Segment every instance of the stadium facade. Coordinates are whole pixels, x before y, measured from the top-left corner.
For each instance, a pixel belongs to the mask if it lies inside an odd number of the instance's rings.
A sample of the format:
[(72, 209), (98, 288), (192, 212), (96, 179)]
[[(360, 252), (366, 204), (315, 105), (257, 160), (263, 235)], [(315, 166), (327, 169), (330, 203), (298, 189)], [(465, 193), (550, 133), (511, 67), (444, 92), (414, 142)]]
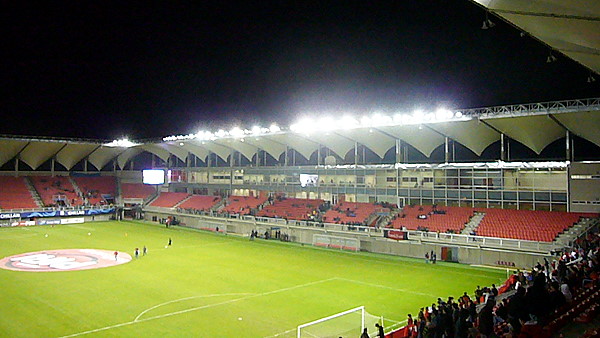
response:
[[(434, 204), (490, 208), (590, 212), (600, 212), (600, 163), (593, 161), (579, 161), (575, 158), (576, 138), (600, 147), (600, 99), (586, 99), (449, 111), (415, 112), (390, 116), (380, 114), (359, 118), (345, 117), (304, 120), (286, 129), (278, 127), (224, 130), (166, 137), (160, 140), (140, 141), (57, 140), (44, 138), (7, 136), (0, 139), (0, 160), (3, 175), (67, 175), (73, 173), (110, 175), (120, 177), (126, 182), (141, 182), (141, 169), (153, 167), (168, 169), (167, 183), (162, 190), (213, 195), (257, 195), (261, 192), (282, 193), (291, 197), (321, 199), (335, 203), (340, 200), (363, 202), (386, 202), (398, 204)], [(540, 155), (549, 148), (559, 149), (560, 156), (550, 161), (540, 161)], [(521, 157), (533, 154), (528, 161), (514, 161), (514, 154), (518, 148), (528, 148)], [(313, 178), (311, 184), (302, 184), (301, 175)], [(598, 159), (598, 154), (592, 153), (587, 158)]]

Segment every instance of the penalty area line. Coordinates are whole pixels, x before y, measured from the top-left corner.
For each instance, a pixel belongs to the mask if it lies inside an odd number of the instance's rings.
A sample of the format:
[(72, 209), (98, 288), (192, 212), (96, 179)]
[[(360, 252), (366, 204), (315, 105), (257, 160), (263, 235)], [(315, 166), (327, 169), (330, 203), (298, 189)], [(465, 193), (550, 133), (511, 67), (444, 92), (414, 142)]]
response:
[(190, 312), (213, 307), (216, 306), (228, 304), (253, 298), (279, 293), (296, 289), (309, 286), (336, 280), (337, 278), (322, 279), (324, 280), (315, 281), (289, 287), (266, 292), (262, 293), (254, 294), (217, 303), (173, 312), (146, 318), (134, 320), (122, 323), (99, 328), (80, 332), (68, 335), (61, 336), (58, 338), (64, 338), (75, 337), (84, 335), (108, 330), (121, 327), (153, 320), (177, 315)]

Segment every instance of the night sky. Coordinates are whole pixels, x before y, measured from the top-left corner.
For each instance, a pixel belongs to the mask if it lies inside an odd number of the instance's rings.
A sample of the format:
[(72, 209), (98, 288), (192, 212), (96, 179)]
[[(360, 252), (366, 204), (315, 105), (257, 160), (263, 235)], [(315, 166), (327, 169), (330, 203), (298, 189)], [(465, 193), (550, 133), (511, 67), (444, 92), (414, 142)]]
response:
[(491, 18), (497, 25), (491, 30), (480, 30), (485, 11), (468, 0), (363, 1), (329, 2), (261, 1), (227, 2), (198, 1), (193, 4), (167, 1), (161, 3), (88, 1), (82, 2), (49, 2), (28, 5), (18, 1), (3, 5), (1, 13), (1, 134), (110, 139), (126, 136), (137, 139), (189, 133), (204, 129), (230, 128), (236, 125), (248, 128), (257, 123), (267, 127), (272, 121), (286, 127), (301, 116), (340, 112), (353, 112), (360, 115), (375, 111), (389, 112), (438, 107), (465, 108), (600, 96), (600, 81), (587, 84), (588, 69), (557, 53), (558, 61), (550, 64), (545, 62), (550, 50), (532, 38), (520, 36), (519, 31), (497, 18)]

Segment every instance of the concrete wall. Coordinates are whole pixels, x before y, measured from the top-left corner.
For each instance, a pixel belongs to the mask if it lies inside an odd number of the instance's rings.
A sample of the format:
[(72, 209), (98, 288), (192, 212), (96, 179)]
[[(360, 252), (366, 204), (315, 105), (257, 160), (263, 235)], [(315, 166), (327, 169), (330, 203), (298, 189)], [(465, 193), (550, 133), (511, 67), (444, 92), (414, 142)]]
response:
[[(291, 241), (311, 245), (314, 234), (326, 234), (359, 239), (361, 244), (361, 250), (370, 252), (417, 258), (424, 258), (426, 252), (435, 251), (439, 260), (441, 260), (442, 247), (450, 247), (457, 248), (459, 263), (496, 266), (514, 265), (513, 268), (532, 268), (538, 261), (542, 262), (544, 257), (551, 257), (548, 255), (472, 247), (458, 247), (455, 243), (447, 245), (414, 241), (397, 241), (385, 238), (382, 233), (367, 233), (360, 231), (355, 232), (349, 231), (338, 231), (324, 227), (310, 227), (294, 226), (272, 223), (267, 223), (234, 219), (225, 219), (192, 215), (185, 215), (175, 214), (177, 218), (188, 227), (199, 228), (214, 228), (218, 226), (220, 230), (225, 230), (229, 233), (248, 235), (252, 230), (256, 230), (261, 234), (273, 227), (279, 227), (281, 232), (289, 235)], [(174, 214), (158, 212), (145, 212), (145, 219), (151, 221), (153, 216), (164, 218)]]

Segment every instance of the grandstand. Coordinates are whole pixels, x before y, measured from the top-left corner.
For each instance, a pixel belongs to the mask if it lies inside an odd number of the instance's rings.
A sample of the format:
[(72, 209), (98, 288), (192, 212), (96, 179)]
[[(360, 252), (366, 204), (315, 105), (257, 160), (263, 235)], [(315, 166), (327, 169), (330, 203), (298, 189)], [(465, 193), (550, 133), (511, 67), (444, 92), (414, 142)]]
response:
[(81, 192), (83, 197), (87, 199), (89, 204), (95, 205), (106, 202), (106, 199), (112, 200), (116, 195), (116, 182), (115, 177), (108, 176), (88, 177), (80, 177), (76, 176), (72, 179)]
[(478, 209), (476, 210), (485, 214), (479, 226), (475, 230), (478, 235), (483, 236), (520, 239), (534, 241), (551, 242), (560, 234), (579, 222), (581, 217), (597, 217), (597, 214), (540, 211), (520, 210)]
[[(366, 223), (369, 217), (375, 214), (380, 207), (371, 203), (349, 202), (340, 202), (326, 211), (322, 218), (323, 222), (342, 224), (371, 225)], [(386, 212), (390, 212), (388, 208)]]
[(391, 222), (391, 226), (398, 229), (405, 228), (409, 230), (421, 230), (439, 232), (447, 232), (460, 233), (464, 228), (466, 224), (474, 214), (475, 209), (467, 207), (439, 207), (435, 205), (420, 205), (414, 206), (410, 205), (405, 207), (397, 217)]
[(148, 205), (155, 207), (160, 207), (171, 208), (176, 206), (190, 196), (190, 195), (186, 193), (168, 192), (161, 192), (159, 196), (153, 201)]
[(149, 185), (145, 185), (141, 183), (122, 183), (121, 185), (122, 197), (125, 199), (146, 199), (155, 193), (155, 188)]
[(84, 202), (83, 198), (77, 192), (69, 177), (63, 176), (31, 176), (30, 179), (35, 189), (41, 198), (45, 206), (52, 206), (56, 205), (73, 206), (82, 205)]
[[(599, 240), (600, 215), (600, 97), (452, 110), (440, 107), (385, 113), (307, 117), (288, 126), (246, 126), (152, 139), (108, 141), (0, 135), (0, 227), (8, 227), (0, 239), (17, 245), (2, 245), (7, 267), (17, 263), (7, 255), (25, 248), (55, 249), (63, 246), (109, 247), (108, 260), (116, 262), (135, 247), (135, 263), (98, 275), (93, 272), (46, 278), (10, 272), (2, 277), (7, 303), (0, 321), (8, 336), (43, 335), (65, 337), (93, 334), (123, 336), (163, 334), (196, 335), (200, 326), (206, 335), (285, 337), (299, 324), (314, 319), (301, 311), (333, 313), (336, 306), (354, 307), (353, 301), (371, 302), (385, 311), (395, 310), (393, 325), (404, 325), (405, 305), (417, 299), (428, 306), (439, 292), (476, 283), (505, 281), (504, 285), (444, 299), (422, 313), (396, 334), (407, 337), (426, 327), (436, 336), (460, 331), (465, 326), (502, 336), (517, 327), (533, 337), (547, 337), (569, 323), (586, 321), (600, 313)], [(524, 31), (519, 34), (549, 48), (548, 63), (553, 63), (558, 52), (586, 67), (587, 83), (595, 82), (600, 68), (600, 5), (561, 1), (507, 1), (471, 0), (485, 8), (482, 30), (490, 29), (499, 18)], [(328, 328), (328, 317), (308, 323), (325, 323), (310, 336), (336, 336), (347, 324)], [(151, 168), (167, 181), (156, 185), (143, 184), (141, 170)], [(138, 246), (151, 247), (150, 258), (138, 258)], [(110, 308), (118, 298), (129, 318)], [(29, 266), (38, 267), (39, 258), (55, 256), (41, 251)], [(500, 321), (503, 299), (511, 299), (505, 317)], [(43, 316), (59, 308), (58, 315), (73, 310), (73, 315)], [(422, 285), (435, 279), (434, 288), (424, 291)], [(435, 320), (451, 313), (459, 318), (454, 332), (454, 317)], [(37, 324), (26, 323), (27, 318), (44, 318)], [(169, 333), (168, 320), (179, 326)], [(383, 318), (371, 315), (370, 326)], [(124, 281), (133, 288), (118, 291)], [(72, 299), (60, 290), (74, 290)], [(102, 290), (117, 291), (103, 298)], [(92, 303), (97, 316), (88, 314)], [(76, 292), (86, 287), (96, 292)], [(26, 61), (25, 68), (38, 63)], [(523, 286), (529, 290), (520, 298)]]
[(257, 213), (257, 216), (264, 217), (272, 217), (296, 220), (314, 220), (318, 214), (318, 208), (325, 202), (321, 200), (303, 199), (293, 198), (276, 198), (271, 205), (267, 205)]
[(251, 213), (253, 209), (257, 209), (268, 201), (266, 197), (238, 196), (230, 196), (227, 200), (227, 202), (225, 206), (219, 210), (220, 212), (236, 214), (247, 215)]
[(178, 207), (184, 209), (188, 209), (202, 211), (209, 211), (214, 207), (221, 201), (221, 197), (219, 196), (192, 195), (187, 199), (184, 202), (180, 203)]
[(33, 208), (37, 208), (39, 207), (33, 198), (32, 193), (28, 190), (25, 179), (21, 177), (12, 177), (0, 176), (0, 198), (0, 209), (10, 209)]

